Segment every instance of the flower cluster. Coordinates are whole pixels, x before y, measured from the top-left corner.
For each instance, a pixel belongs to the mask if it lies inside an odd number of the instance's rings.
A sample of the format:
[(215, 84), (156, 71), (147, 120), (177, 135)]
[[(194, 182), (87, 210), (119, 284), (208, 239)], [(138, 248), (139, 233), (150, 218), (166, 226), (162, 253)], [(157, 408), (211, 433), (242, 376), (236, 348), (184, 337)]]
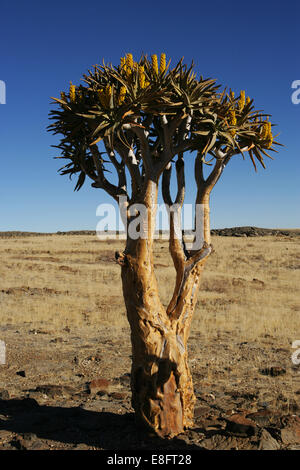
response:
[(271, 128), (271, 122), (269, 121), (264, 121), (262, 126), (261, 129), (261, 137), (263, 141), (266, 141), (266, 145), (267, 149), (270, 149), (272, 145), (273, 141), (273, 136)]

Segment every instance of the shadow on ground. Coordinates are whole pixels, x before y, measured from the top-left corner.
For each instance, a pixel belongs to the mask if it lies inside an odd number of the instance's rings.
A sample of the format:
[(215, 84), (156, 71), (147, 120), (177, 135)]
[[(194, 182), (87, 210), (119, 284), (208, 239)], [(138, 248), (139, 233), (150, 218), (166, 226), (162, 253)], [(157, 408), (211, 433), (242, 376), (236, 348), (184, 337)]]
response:
[(85, 410), (80, 407), (72, 407), (68, 408), (40, 405), (33, 398), (0, 400), (0, 429), (17, 434), (13, 445), (17, 448), (22, 449), (22, 439), (31, 439), (45, 440), (45, 448), (48, 441), (59, 443), (59, 448), (71, 448), (81, 444), (94, 448), (109, 450), (143, 449), (148, 450), (169, 449), (201, 450), (201, 447), (193, 444), (187, 444), (183, 439), (177, 438), (166, 440), (148, 435), (136, 426), (133, 413), (128, 413), (121, 415), (109, 412), (98, 412)]

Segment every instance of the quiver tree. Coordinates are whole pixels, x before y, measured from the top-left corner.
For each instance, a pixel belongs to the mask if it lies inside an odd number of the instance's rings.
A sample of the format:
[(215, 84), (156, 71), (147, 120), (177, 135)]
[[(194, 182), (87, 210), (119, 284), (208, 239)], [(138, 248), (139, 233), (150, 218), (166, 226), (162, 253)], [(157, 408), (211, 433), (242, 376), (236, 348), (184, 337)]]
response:
[[(138, 420), (160, 436), (172, 437), (193, 424), (194, 395), (191, 374), (188, 366), (187, 343), (202, 270), (212, 250), (210, 235), (209, 208), (210, 194), (232, 156), (248, 154), (256, 170), (256, 160), (264, 167), (264, 156), (270, 157), (266, 150), (275, 151), (271, 123), (268, 115), (254, 109), (253, 101), (242, 90), (236, 98), (231, 90), (221, 92), (213, 79), (196, 78), (193, 64), (188, 68), (181, 60), (173, 69), (167, 64), (165, 54), (161, 54), (160, 65), (156, 54), (149, 59), (145, 56), (135, 63), (131, 54), (127, 54), (118, 66), (107, 65), (95, 66), (84, 76), (83, 85), (76, 87), (71, 83), (69, 91), (54, 99), (59, 108), (50, 112), (53, 122), (48, 129), (55, 134), (63, 134), (58, 146), (61, 152), (60, 158), (70, 160), (60, 171), (62, 175), (79, 174), (75, 189), (79, 191), (87, 177), (91, 179), (93, 187), (103, 189), (118, 202), (127, 233), (126, 250), (116, 253), (116, 260), (121, 266), (124, 299), (131, 329), (132, 351), (132, 368), (131, 375), (132, 403)], [(153, 247), (158, 189), (161, 180), (164, 201), (169, 210), (169, 248), (176, 272), (176, 277), (173, 295), (167, 308), (160, 301), (153, 263)], [(201, 235), (201, 244), (194, 243), (188, 250), (181, 233), (181, 211), (184, 203), (185, 189), (185, 158), (194, 158), (194, 174), (197, 190), (194, 207), (201, 207), (202, 223), (197, 225), (197, 235)], [(170, 185), (172, 169), (177, 175), (177, 193), (175, 199), (171, 197)], [(132, 236), (131, 226), (140, 227), (140, 237)], [(112, 168), (116, 173), (115, 180), (110, 180), (107, 175)], [(204, 172), (205, 164), (209, 170)]]

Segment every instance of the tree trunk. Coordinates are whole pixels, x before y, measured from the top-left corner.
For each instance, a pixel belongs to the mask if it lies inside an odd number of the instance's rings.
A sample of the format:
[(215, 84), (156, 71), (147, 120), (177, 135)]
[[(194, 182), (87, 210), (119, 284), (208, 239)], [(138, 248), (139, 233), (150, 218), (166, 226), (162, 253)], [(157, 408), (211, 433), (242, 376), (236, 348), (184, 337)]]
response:
[(153, 238), (155, 223), (157, 192), (157, 186), (152, 180), (141, 199), (148, 209), (147, 238), (131, 239), (128, 231), (126, 248), (123, 254), (117, 254), (117, 258), (122, 267), (122, 284), (128, 319), (131, 328), (132, 356), (131, 386), (132, 392), (132, 403), (138, 422), (161, 437), (173, 437), (193, 425), (193, 419), (195, 398), (191, 373), (188, 366), (187, 343), (199, 285), (200, 276), (205, 260), (198, 255), (187, 261), (176, 259), (176, 240), (172, 239), (170, 248), (173, 253), (173, 259), (177, 274), (174, 295), (167, 309), (161, 304), (153, 263)]
[(194, 394), (191, 374), (187, 363), (186, 332), (182, 335), (182, 326), (179, 320), (169, 318), (158, 297), (156, 281), (150, 276), (149, 283), (144, 283), (144, 279), (141, 279), (141, 270), (147, 270), (146, 266), (139, 266), (136, 270), (131, 258), (127, 256), (126, 265), (122, 269), (123, 290), (129, 323), (131, 327), (132, 357), (131, 385), (132, 391), (132, 404), (135, 411), (137, 420), (161, 437), (172, 437), (182, 432), (185, 427), (191, 426), (193, 422)]

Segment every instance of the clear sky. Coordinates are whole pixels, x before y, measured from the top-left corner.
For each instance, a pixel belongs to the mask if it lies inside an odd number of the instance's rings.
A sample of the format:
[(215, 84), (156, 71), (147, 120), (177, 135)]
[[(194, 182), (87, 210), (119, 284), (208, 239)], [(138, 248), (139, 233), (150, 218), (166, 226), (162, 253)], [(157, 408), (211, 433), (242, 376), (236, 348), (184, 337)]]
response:
[[(251, 163), (237, 156), (230, 162), (213, 192), (211, 210), (213, 228), (246, 225), (265, 227), (300, 227), (300, 185), (300, 106), (292, 103), (292, 81), (300, 80), (299, 45), (300, 2), (295, 0), (208, 1), (154, 0), (150, 2), (132, 1), (98, 1), (54, 0), (50, 1), (1, 1), (1, 25), (0, 29), (1, 47), (0, 78), (6, 85), (6, 104), (0, 104), (0, 150), (1, 162), (0, 185), (0, 230), (14, 230), (52, 232), (66, 230), (94, 229), (99, 219), (96, 215), (97, 204), (112, 202), (105, 192), (87, 185), (78, 192), (73, 191), (75, 182), (56, 173), (62, 162), (53, 158), (58, 152), (50, 146), (59, 140), (46, 131), (51, 96), (59, 97), (59, 91), (68, 89), (70, 79), (77, 86), (83, 75), (91, 65), (105, 61), (118, 64), (120, 57), (131, 51), (137, 60), (142, 52), (150, 54), (165, 52), (174, 65), (182, 56), (188, 64), (194, 59), (197, 73), (217, 79), (219, 83), (230, 87), (238, 93), (242, 89), (255, 100), (256, 107), (272, 114), (272, 121), (278, 124), (280, 142), (285, 145), (275, 156), (275, 161), (267, 159), (267, 171), (259, 166), (256, 174)], [(187, 202), (192, 203), (194, 189), (192, 168), (189, 164)]]

